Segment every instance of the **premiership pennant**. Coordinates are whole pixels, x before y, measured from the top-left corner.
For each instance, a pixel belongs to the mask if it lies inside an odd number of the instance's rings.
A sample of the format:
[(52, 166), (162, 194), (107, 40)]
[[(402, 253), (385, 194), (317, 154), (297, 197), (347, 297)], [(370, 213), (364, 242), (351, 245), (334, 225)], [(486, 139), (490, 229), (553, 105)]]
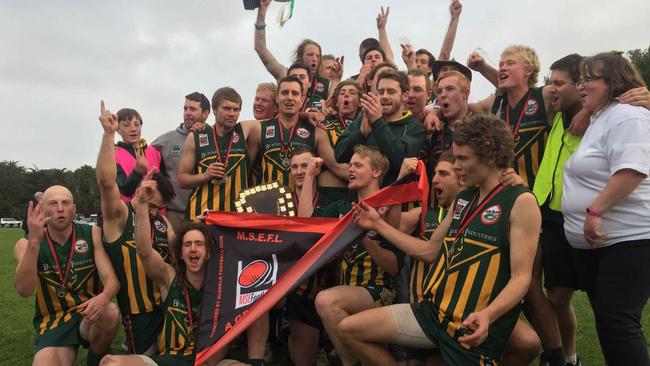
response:
[[(195, 365), (199, 366), (241, 334), (262, 315), (266, 313), (281, 299), (311, 276), (344, 249), (364, 235), (365, 231), (353, 223), (352, 211), (340, 219), (283, 217), (269, 215), (226, 212), (209, 212), (206, 221), (211, 228), (215, 251), (208, 264), (199, 324)], [(420, 160), (416, 172), (369, 196), (362, 202), (376, 208), (421, 200), (423, 208), (427, 206), (428, 183), (424, 164)]]

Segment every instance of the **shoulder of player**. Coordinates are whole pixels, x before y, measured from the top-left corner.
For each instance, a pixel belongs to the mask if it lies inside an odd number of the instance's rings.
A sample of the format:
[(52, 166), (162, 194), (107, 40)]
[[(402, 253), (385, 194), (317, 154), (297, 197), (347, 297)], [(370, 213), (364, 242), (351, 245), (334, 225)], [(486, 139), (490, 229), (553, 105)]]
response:
[(511, 210), (510, 219), (511, 222), (527, 222), (538, 217), (542, 218), (537, 201), (535, 197), (531, 192), (526, 189), (526, 190), (518, 195), (513, 202), (513, 206)]

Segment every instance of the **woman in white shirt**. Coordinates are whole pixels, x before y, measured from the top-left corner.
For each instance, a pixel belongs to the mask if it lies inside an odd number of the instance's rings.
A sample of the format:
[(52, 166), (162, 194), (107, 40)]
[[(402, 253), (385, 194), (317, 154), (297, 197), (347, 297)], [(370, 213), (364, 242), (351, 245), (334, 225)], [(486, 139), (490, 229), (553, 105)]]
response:
[(577, 150), (565, 165), (562, 209), (565, 220), (564, 227), (567, 239), (576, 250), (576, 266), (582, 287), (587, 291), (595, 315), (598, 334), (606, 362), (611, 365), (650, 365), (650, 359), (640, 323), (642, 310), (650, 294), (650, 113), (646, 108), (617, 103), (619, 97), (628, 90), (646, 85), (636, 69), (619, 53), (600, 53), (585, 59), (581, 67), (581, 78), (578, 85), (583, 107), (592, 114), (590, 125)]

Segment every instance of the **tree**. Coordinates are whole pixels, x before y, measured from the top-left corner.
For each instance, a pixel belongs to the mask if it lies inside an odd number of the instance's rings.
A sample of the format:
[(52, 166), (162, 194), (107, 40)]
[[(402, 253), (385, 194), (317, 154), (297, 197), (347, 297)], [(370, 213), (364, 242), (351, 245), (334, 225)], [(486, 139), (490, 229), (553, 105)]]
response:
[(19, 165), (17, 161), (0, 161), (0, 171), (3, 171), (0, 175), (0, 217), (13, 217), (21, 220), (24, 216), (24, 211), (29, 198), (27, 173), (25, 168)]
[(638, 69), (646, 84), (650, 86), (650, 46), (646, 49), (637, 49), (628, 51), (627, 53), (629, 57), (632, 62)]

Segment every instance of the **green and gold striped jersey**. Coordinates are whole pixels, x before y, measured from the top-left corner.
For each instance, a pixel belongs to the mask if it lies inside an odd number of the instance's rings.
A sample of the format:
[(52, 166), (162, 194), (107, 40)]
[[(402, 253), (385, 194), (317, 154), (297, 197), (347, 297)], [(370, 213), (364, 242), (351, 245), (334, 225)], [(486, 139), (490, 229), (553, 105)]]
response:
[[(432, 264), (411, 258), (410, 281), (410, 303), (429, 301), (427, 297), (431, 293), (427, 290), (427, 286), (431, 281), (431, 277), (433, 274)], [(446, 215), (446, 208), (436, 206), (428, 208), (425, 218), (425, 238), (428, 240)]]
[[(37, 270), (38, 282), (36, 287), (34, 327), (39, 335), (54, 329), (80, 315), (76, 311), (76, 307), (102, 292), (102, 284), (95, 265), (94, 252), (94, 244), (92, 234), (92, 225), (73, 223), (74, 231), (64, 244), (51, 242), (58, 260), (55, 259), (46, 236), (41, 242), (37, 263)], [(68, 263), (70, 268), (66, 277), (65, 273)], [(61, 275), (65, 277), (65, 283), (61, 283)], [(61, 267), (57, 267), (57, 260)]]
[(262, 170), (262, 185), (276, 181), (283, 185), (289, 186), (291, 190), (295, 190), (295, 183), (290, 173), (290, 166), (291, 150), (298, 148), (304, 148), (310, 150), (315, 150), (315, 127), (308, 121), (304, 119), (300, 119), (292, 129), (288, 129), (284, 128), (277, 118), (261, 121), (261, 142), (260, 151)]
[[(510, 279), (510, 251), (509, 232), (510, 214), (515, 201), (519, 195), (529, 191), (521, 186), (502, 186), (498, 185), (486, 198), (485, 206), (478, 202), (479, 190), (475, 186), (458, 194), (454, 207), (451, 225), (437, 258), (432, 264), (433, 272), (430, 277), (423, 296), (430, 301), (412, 305), (414, 313), (420, 324), (434, 324), (453, 337), (465, 318), (471, 313), (483, 310), (499, 295)], [(520, 306), (516, 306), (491, 324), (488, 338), (476, 348), (479, 352), (498, 358), (516, 322), (520, 311)], [(435, 331), (430, 326), (422, 328), (429, 338), (434, 337)], [(462, 222), (469, 222), (465, 229), (456, 237)], [(482, 208), (472, 219), (472, 214), (478, 207)]]
[[(135, 214), (133, 208), (129, 202), (128, 206), (128, 215), (122, 235), (112, 243), (104, 242), (104, 247), (111, 261), (120, 284), (120, 289), (117, 295), (118, 305), (122, 314), (139, 314), (153, 311), (155, 306), (159, 306), (161, 301), (159, 288), (145, 273), (142, 262), (136, 251), (135, 232)], [(171, 263), (169, 252), (166, 221), (158, 215), (150, 219), (153, 236), (153, 247), (162, 257), (166, 262)]]
[[(203, 289), (195, 289), (190, 286), (187, 287), (178, 285), (175, 279), (171, 286), (163, 304), (164, 324), (159, 339), (159, 354), (163, 355), (193, 357), (195, 352), (194, 348), (196, 340), (199, 310), (202, 299)], [(188, 298), (190, 304), (186, 303)]]
[[(202, 174), (207, 170), (209, 165), (218, 161), (218, 155), (223, 160), (227, 157), (225, 172), (226, 179), (209, 181), (199, 186), (194, 187), (189, 197), (186, 216), (191, 220), (200, 215), (206, 210), (236, 211), (234, 203), (239, 197), (240, 191), (249, 187), (250, 178), (248, 169), (250, 164), (245, 137), (241, 126), (238, 122), (231, 131), (223, 136), (219, 136), (215, 133), (214, 126), (208, 126), (205, 130), (194, 132), (195, 152), (195, 168), (192, 174)], [(218, 141), (219, 153), (217, 155), (217, 146), (215, 142), (215, 135)]]
[(328, 137), (331, 146), (334, 148), (338, 139), (344, 132), (348, 125), (352, 123), (354, 119), (348, 119), (344, 117), (337, 113), (337, 114), (333, 116), (329, 116), (323, 123), (323, 127)]
[[(359, 241), (352, 244), (343, 254), (340, 262), (339, 279), (339, 285), (374, 287), (386, 287), (392, 289), (394, 286), (392, 276), (388, 275), (381, 267), (374, 262), (362, 243)], [(351, 201), (345, 199), (334, 202), (323, 208), (315, 209), (313, 216), (322, 217), (340, 218), (349, 212), (352, 208)], [(397, 259), (397, 263), (402, 263), (403, 253), (389, 243), (382, 240), (380, 245), (385, 249), (389, 250), (395, 254)]]
[(544, 153), (546, 140), (550, 130), (541, 87), (529, 89), (528, 93), (519, 100), (514, 108), (509, 107), (506, 94), (496, 96), (491, 112), (497, 117), (507, 122), (515, 138), (515, 152), (513, 164), (513, 168), (522, 178), (528, 187), (532, 188)]

